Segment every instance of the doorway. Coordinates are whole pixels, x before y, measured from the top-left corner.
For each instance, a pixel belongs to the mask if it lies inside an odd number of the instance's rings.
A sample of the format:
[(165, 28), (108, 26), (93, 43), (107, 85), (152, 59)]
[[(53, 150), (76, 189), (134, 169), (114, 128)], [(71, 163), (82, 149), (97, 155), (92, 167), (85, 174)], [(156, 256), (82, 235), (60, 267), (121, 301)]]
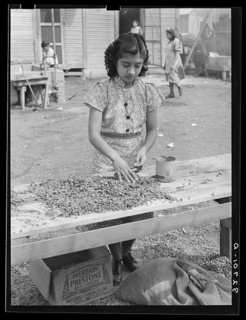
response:
[(138, 20), (141, 27), (143, 28), (142, 22), (141, 20), (140, 9), (138, 8), (121, 8), (120, 13), (120, 21), (119, 32), (120, 36), (121, 34), (130, 32), (131, 28), (132, 28), (132, 24), (134, 20)]

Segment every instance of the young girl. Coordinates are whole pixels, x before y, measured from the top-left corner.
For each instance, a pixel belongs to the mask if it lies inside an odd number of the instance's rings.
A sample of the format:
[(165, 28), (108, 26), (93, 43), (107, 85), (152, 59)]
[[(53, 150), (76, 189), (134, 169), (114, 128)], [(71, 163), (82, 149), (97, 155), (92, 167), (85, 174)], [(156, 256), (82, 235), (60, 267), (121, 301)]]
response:
[(56, 63), (57, 64), (58, 64), (58, 60), (56, 55), (55, 57), (54, 50), (50, 47), (50, 43), (46, 41), (43, 41), (41, 44), (41, 46), (43, 50), (43, 59), (40, 65), (42, 68), (42, 64), (43, 66), (45, 60), (48, 67), (54, 67)]
[[(96, 149), (91, 165), (91, 173), (99, 173), (112, 171), (116, 172), (119, 180), (126, 179), (129, 183), (133, 183), (137, 180), (137, 176), (132, 169), (134, 165), (143, 166), (146, 162), (147, 154), (155, 143), (157, 136), (157, 107), (159, 107), (164, 99), (162, 95), (154, 85), (145, 83), (140, 77), (144, 75), (147, 70), (148, 58), (148, 50), (144, 39), (140, 34), (122, 34), (119, 38), (109, 45), (105, 52), (105, 66), (109, 77), (101, 81), (94, 84), (87, 94), (84, 99), (85, 104), (90, 107), (89, 124), (89, 140)], [(122, 262), (131, 272), (139, 267), (136, 260), (131, 255), (130, 250), (135, 239), (131, 240), (109, 245), (110, 250), (113, 257), (113, 279), (114, 285), (120, 284), (122, 277)], [(144, 126), (146, 123), (146, 136), (144, 133)]]
[(180, 81), (185, 78), (184, 73), (184, 71), (183, 66), (180, 55), (183, 51), (182, 44), (180, 40), (176, 37), (175, 38), (175, 33), (173, 29), (170, 29), (166, 30), (166, 35), (169, 41), (166, 48), (166, 59), (165, 64), (163, 68), (165, 72), (167, 82), (169, 82), (170, 91), (169, 95), (165, 97), (166, 99), (175, 97), (174, 92), (174, 85), (176, 85), (179, 91), (179, 96), (183, 95), (182, 94), (182, 88), (180, 85)]

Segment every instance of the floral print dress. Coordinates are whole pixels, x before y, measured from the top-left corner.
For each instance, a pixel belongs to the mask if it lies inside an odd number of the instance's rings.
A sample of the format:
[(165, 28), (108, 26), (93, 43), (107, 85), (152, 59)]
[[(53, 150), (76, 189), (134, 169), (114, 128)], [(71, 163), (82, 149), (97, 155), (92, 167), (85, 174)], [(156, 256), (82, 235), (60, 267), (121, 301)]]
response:
[[(125, 82), (118, 76), (111, 79), (107, 78), (94, 84), (84, 98), (84, 102), (87, 106), (95, 108), (102, 112), (102, 117), (101, 136), (127, 163), (130, 168), (134, 165), (137, 153), (144, 143), (145, 137), (144, 125), (147, 119), (147, 113), (159, 107), (164, 99), (165, 99), (158, 89), (152, 83), (146, 83), (139, 78), (136, 78), (131, 88), (125, 88)], [(114, 171), (114, 168), (110, 159), (109, 159), (95, 149), (95, 150), (90, 170), (92, 174), (106, 172)]]

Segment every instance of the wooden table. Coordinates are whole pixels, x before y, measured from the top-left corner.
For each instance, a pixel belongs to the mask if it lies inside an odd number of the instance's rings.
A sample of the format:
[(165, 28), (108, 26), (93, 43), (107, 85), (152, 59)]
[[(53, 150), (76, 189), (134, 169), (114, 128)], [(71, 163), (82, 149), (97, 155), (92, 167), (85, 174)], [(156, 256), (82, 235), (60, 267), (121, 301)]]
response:
[[(176, 229), (197, 225), (205, 222), (220, 221), (221, 228), (220, 245), (220, 254), (230, 257), (231, 245), (231, 154), (225, 154), (211, 157), (184, 161), (177, 161), (177, 177), (176, 181), (169, 183), (162, 183), (160, 187), (170, 194), (178, 199), (178, 201), (170, 202), (166, 200), (158, 200), (151, 204), (139, 206), (129, 210), (113, 212), (83, 214), (79, 217), (73, 218), (58, 217), (52, 220), (52, 218), (44, 212), (39, 212), (35, 225), (19, 232), (18, 228), (22, 227), (21, 221), (22, 216), (11, 216), (11, 223), (12, 230), (11, 241), (11, 264), (19, 263), (33, 259), (45, 258), (78, 251), (153, 234), (162, 233)], [(35, 241), (31, 240), (33, 235), (46, 235), (50, 232), (59, 231), (66, 231), (76, 229), (76, 227), (126, 217), (147, 213), (148, 212), (154, 212), (153, 218), (149, 219), (116, 225), (84, 232), (78, 232), (66, 235), (58, 235), (53, 238)], [(188, 210), (186, 205), (193, 205), (210, 200), (218, 200), (218, 205), (214, 205), (193, 210)], [(161, 215), (162, 210), (181, 207), (185, 209), (180, 212), (165, 215)], [(144, 169), (141, 175), (155, 175), (155, 166), (151, 166)], [(16, 244), (21, 238), (30, 236), (28, 243)]]
[[(22, 110), (25, 110), (25, 94), (28, 84), (25, 78), (20, 78), (12, 81), (13, 85), (13, 86), (17, 88), (17, 90), (20, 90), (20, 99)], [(44, 108), (46, 108), (48, 100), (48, 77), (41, 76), (39, 77), (36, 76), (35, 78), (29, 78), (27, 79), (30, 85), (30, 86), (39, 85), (45, 85), (45, 91), (44, 104)]]

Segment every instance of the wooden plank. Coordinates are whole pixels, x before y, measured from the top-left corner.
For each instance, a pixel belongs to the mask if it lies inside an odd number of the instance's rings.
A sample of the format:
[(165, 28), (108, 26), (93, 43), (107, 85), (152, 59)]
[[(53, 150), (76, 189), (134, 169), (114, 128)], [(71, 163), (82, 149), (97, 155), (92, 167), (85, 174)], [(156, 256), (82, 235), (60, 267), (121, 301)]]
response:
[[(209, 201), (215, 199), (225, 198), (231, 195), (231, 181), (226, 177), (230, 176), (228, 172), (228, 175), (222, 175), (217, 178), (216, 185), (212, 179), (206, 184), (198, 183), (198, 181), (202, 182), (207, 175), (201, 175), (201, 180), (196, 176), (186, 181), (182, 179), (178, 182), (169, 183), (167, 187), (163, 186), (168, 184), (163, 184), (161, 188), (165, 188), (165, 192), (179, 199), (183, 199), (179, 201), (170, 202), (166, 200), (159, 200), (147, 205), (147, 204), (127, 210), (111, 211), (103, 213), (97, 213), (83, 214), (79, 217), (75, 217), (71, 218), (67, 217), (57, 217), (56, 220), (51, 220), (51, 217), (38, 214), (38, 218), (40, 219), (40, 224), (36, 227), (26, 226), (25, 223), (21, 223), (21, 217), (15, 216), (12, 220), (13, 228), (15, 223), (19, 225), (15, 230), (18, 232), (18, 228), (24, 232), (13, 234), (10, 238), (15, 239), (21, 237), (52, 231), (56, 231), (78, 226), (105, 221), (143, 214), (143, 213), (169, 209), (189, 205), (193, 205), (202, 202)], [(48, 227), (43, 227), (44, 221)], [(24, 220), (25, 222), (25, 216), (23, 216)], [(29, 227), (30, 230), (26, 229)]]
[[(101, 213), (93, 213), (87, 214), (82, 212), (80, 217), (58, 217), (54, 220), (48, 215), (38, 213), (35, 223), (36, 227), (25, 224), (25, 215), (23, 215), (23, 211), (18, 214), (15, 213), (11, 220), (12, 228), (12, 239), (25, 236), (57, 230), (61, 230), (67, 228), (116, 219), (124, 217), (132, 216), (148, 212), (163, 210), (189, 205), (193, 205), (198, 203), (217, 199), (226, 198), (231, 196), (231, 185), (230, 170), (217, 177), (205, 174), (188, 178), (190, 179), (183, 178), (167, 184), (162, 184), (160, 188), (164, 188), (166, 193), (171, 195), (177, 198), (177, 201), (161, 200), (157, 200), (154, 202), (140, 206), (127, 210), (112, 211)], [(208, 176), (211, 178), (206, 180)], [(44, 211), (42, 207), (40, 211)], [(32, 214), (32, 218), (34, 218), (34, 214)], [(44, 223), (48, 227), (44, 227)], [(22, 232), (17, 231), (22, 229)]]
[(30, 260), (45, 258), (92, 248), (113, 243), (119, 242), (152, 234), (161, 233), (189, 226), (197, 225), (209, 221), (209, 222), (228, 218), (231, 218), (231, 203), (222, 204), (222, 205), (185, 212), (175, 214), (171, 214), (166, 216), (124, 224), (95, 230), (72, 235), (20, 245), (12, 246), (11, 251), (11, 264), (15, 264)]
[[(40, 224), (36, 227), (31, 227), (29, 231), (24, 224), (24, 227), (20, 226), (19, 230), (25, 231), (12, 234), (12, 239), (35, 234), (58, 230), (63, 230), (67, 228), (116, 219), (154, 211), (169, 209), (182, 206), (195, 204), (201, 202), (228, 197), (231, 197), (231, 170), (230, 170), (231, 155), (229, 154), (218, 156), (193, 160), (177, 162), (177, 173), (178, 179), (171, 183), (163, 183), (160, 188), (164, 188), (166, 193), (183, 200), (178, 202), (157, 201), (149, 205), (145, 205), (134, 208), (130, 210), (113, 212), (83, 214), (79, 217), (68, 218), (58, 217), (52, 221), (50, 217), (46, 217), (48, 227), (43, 228), (44, 217), (40, 215)], [(155, 165), (144, 169), (143, 174), (152, 175), (155, 169)], [(20, 185), (13, 189), (17, 192), (21, 192)], [(16, 217), (11, 218), (11, 223), (14, 227)], [(25, 184), (23, 192), (28, 188)]]

